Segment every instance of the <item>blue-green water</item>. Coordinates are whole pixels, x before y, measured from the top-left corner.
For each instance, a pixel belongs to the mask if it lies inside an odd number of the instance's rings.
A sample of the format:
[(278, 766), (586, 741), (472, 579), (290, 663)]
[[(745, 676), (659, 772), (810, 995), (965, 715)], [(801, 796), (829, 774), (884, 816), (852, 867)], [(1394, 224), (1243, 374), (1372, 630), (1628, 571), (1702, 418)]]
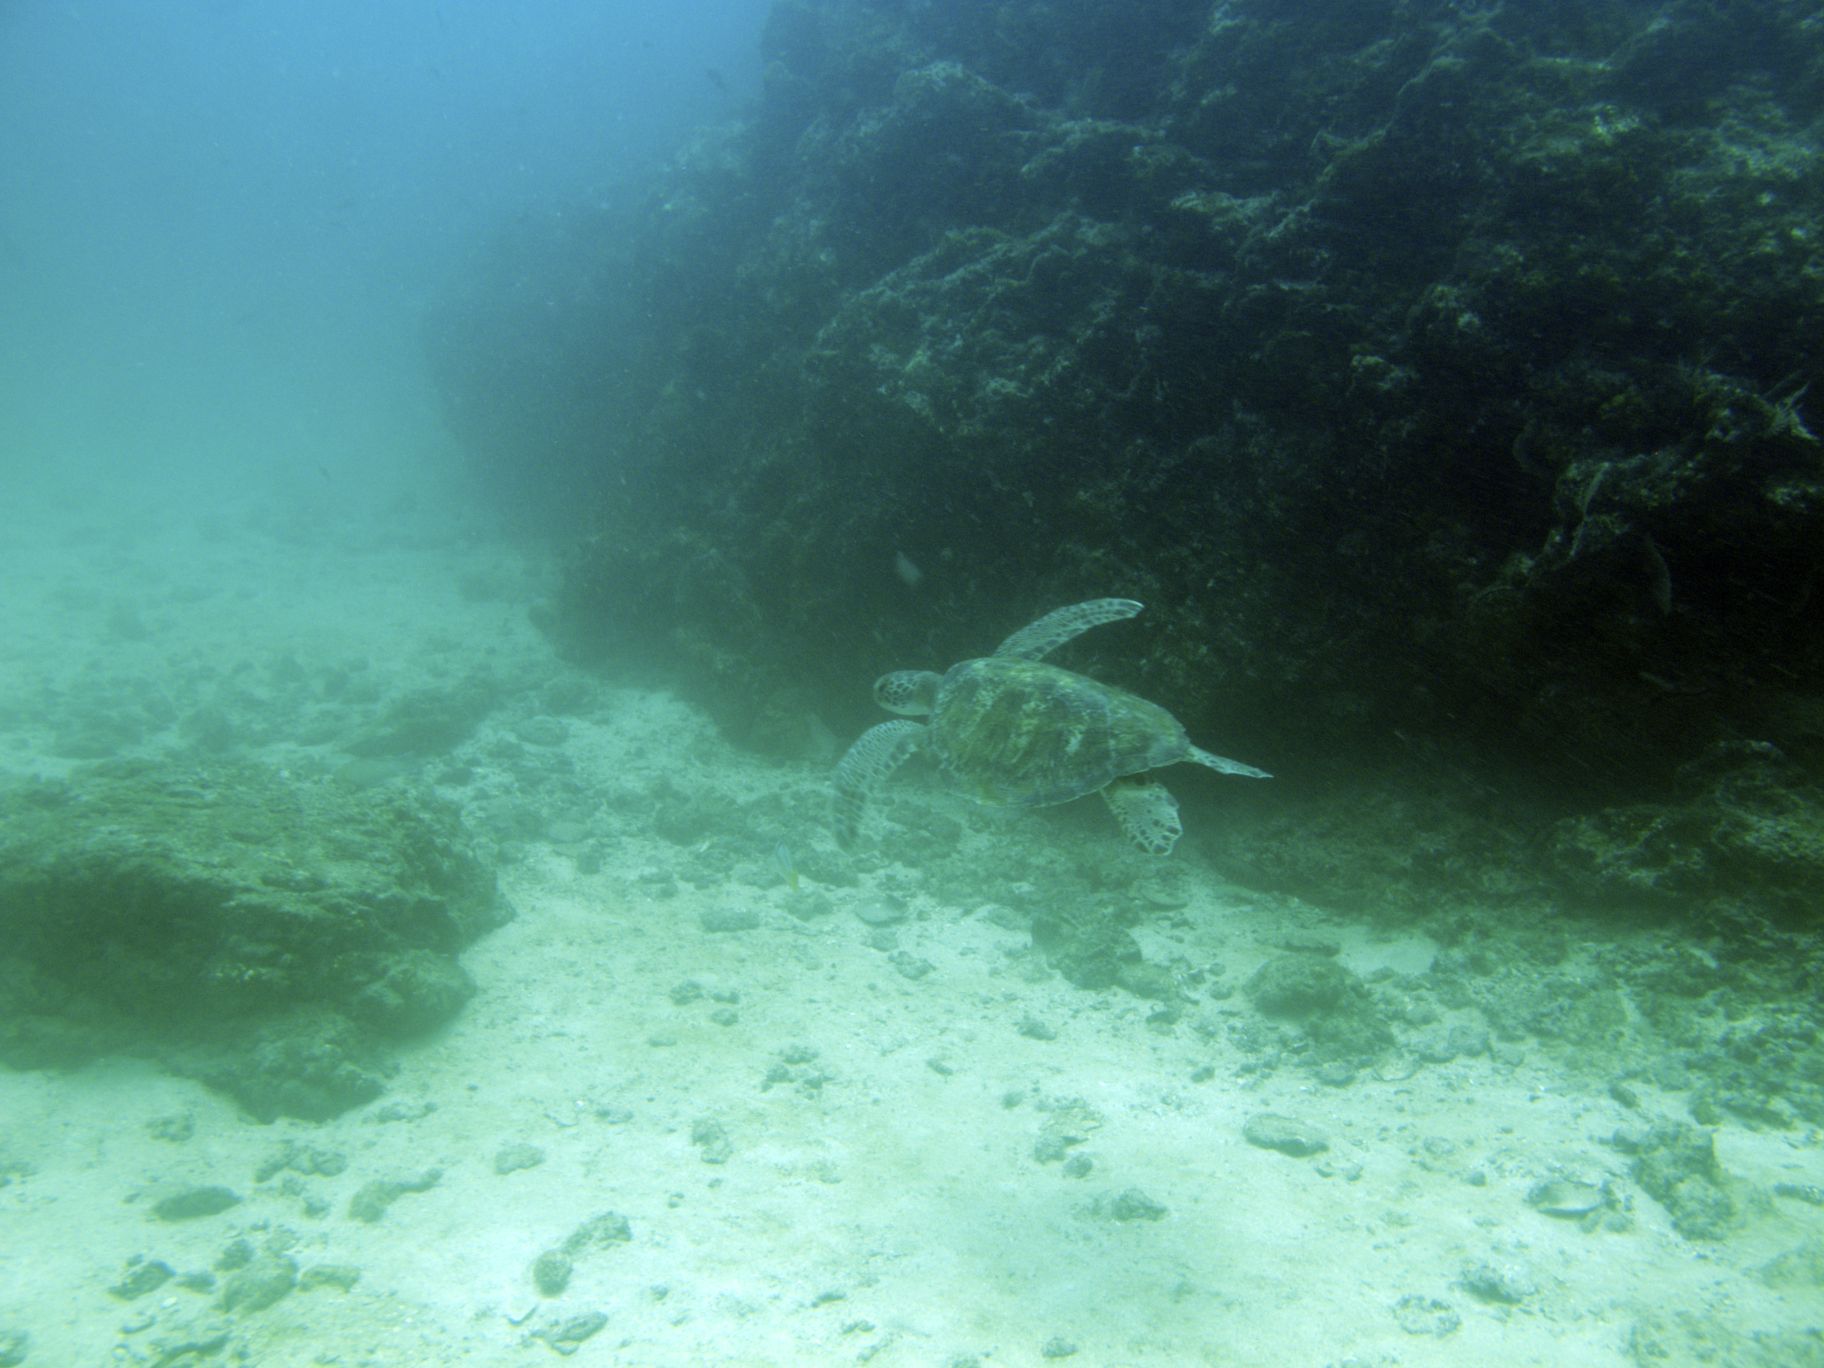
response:
[[(842, 1364), (1807, 1364), (1824, 1362), (1824, 1041), (1818, 1010), (1817, 456), (1808, 351), (1823, 38), (1779, 6), (1409, 7), (822, 1), (503, 6), (19, 4), (0, 14), (0, 1360), (0, 1365)], [(1068, 602), (1144, 600), (1047, 649), (1056, 670), (974, 671), (1008, 690), (872, 788), (858, 830), (839, 842), (833, 776), (888, 669), (947, 670)], [(1140, 692), (1265, 782), (1171, 762), (1113, 797), (1025, 808), (1038, 775), (1082, 778), (1110, 698), (1092, 679)], [(1123, 838), (1176, 827), (1163, 858)]]

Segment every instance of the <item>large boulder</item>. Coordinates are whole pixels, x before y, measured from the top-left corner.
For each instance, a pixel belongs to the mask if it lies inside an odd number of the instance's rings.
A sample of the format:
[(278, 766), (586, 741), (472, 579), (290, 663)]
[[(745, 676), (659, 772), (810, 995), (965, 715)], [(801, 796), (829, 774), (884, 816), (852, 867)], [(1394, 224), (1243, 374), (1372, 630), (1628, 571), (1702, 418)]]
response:
[(72, 1065), (106, 1053), (140, 1053), (225, 1090), (261, 1120), (284, 1114), (320, 1120), (379, 1095), (388, 1044), (448, 1021), (474, 989), (456, 957), (465, 945), (511, 916), (491, 873), (469, 853), (455, 818), (430, 801), (358, 793), (326, 780), (299, 781), (253, 765), (185, 767), (126, 762), (95, 767), (62, 782), (32, 784), (0, 795), (0, 1059), (19, 1068)]

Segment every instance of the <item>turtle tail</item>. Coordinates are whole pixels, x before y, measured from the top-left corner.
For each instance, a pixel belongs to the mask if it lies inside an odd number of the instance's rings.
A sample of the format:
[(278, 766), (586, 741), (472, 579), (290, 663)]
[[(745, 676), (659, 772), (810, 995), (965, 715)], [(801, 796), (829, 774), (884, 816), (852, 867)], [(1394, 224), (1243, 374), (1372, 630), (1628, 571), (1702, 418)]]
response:
[(1192, 745), (1186, 759), (1220, 772), (1239, 776), (1265, 779), (1273, 777), (1270, 773), (1234, 760), (1213, 754)]

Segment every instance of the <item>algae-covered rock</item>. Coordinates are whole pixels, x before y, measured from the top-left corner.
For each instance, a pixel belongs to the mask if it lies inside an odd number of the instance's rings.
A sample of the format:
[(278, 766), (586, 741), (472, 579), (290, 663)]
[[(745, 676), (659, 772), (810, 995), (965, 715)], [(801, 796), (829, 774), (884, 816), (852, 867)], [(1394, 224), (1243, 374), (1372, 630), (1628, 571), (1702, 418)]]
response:
[(63, 783), (27, 785), (0, 795), (0, 1058), (18, 1066), (70, 1064), (108, 1052), (139, 1052), (230, 1092), (256, 1115), (323, 1118), (378, 1094), (387, 1042), (448, 1020), (473, 989), (455, 957), (464, 946), (511, 915), (490, 873), (469, 852), (454, 816), (432, 801), (402, 794), (379, 800), (324, 780), (305, 781), (248, 764), (175, 769), (122, 762), (81, 771)]
[(571, 1316), (556, 1325), (548, 1326), (531, 1332), (529, 1339), (542, 1341), (559, 1354), (567, 1357), (574, 1354), (582, 1344), (599, 1332), (607, 1323), (607, 1315), (599, 1310)]
[(165, 1261), (135, 1255), (131, 1258), (123, 1275), (107, 1289), (111, 1295), (123, 1301), (131, 1301), (157, 1290), (176, 1274)]
[(1560, 821), (1553, 830), (1547, 853), (1560, 882), (1589, 901), (1651, 908), (1738, 899), (1749, 889), (1756, 903), (1790, 924), (1809, 924), (1817, 917), (1817, 890), (1824, 885), (1824, 793), (1792, 760), (1768, 743), (1732, 741), (1718, 744), (1680, 771), (1677, 793), (1659, 802), (1609, 808)]
[(297, 1286), (301, 1290), (309, 1290), (322, 1287), (332, 1287), (343, 1292), (349, 1292), (360, 1279), (361, 1269), (353, 1265), (341, 1264), (320, 1264), (305, 1269), (299, 1277)]
[(1274, 1150), (1295, 1157), (1303, 1157), (1319, 1153), (1328, 1148), (1328, 1140), (1318, 1128), (1300, 1120), (1273, 1113), (1257, 1113), (1244, 1123), (1242, 1135), (1247, 1142), (1258, 1147)]
[(1411, 1294), (1400, 1298), (1391, 1309), (1401, 1329), (1411, 1335), (1427, 1335), (1441, 1338), (1450, 1335), (1461, 1327), (1461, 1316), (1448, 1304), (1438, 1299)]
[(1738, 1208), (1726, 1185), (1726, 1178), (1716, 1158), (1711, 1132), (1685, 1123), (1662, 1123), (1640, 1136), (1629, 1137), (1625, 1146), (1634, 1153), (1633, 1176), (1643, 1189), (1665, 1207), (1679, 1233), (1689, 1239), (1720, 1239), (1729, 1234), (1739, 1221)]
[(1287, 954), (1274, 957), (1261, 966), (1247, 983), (1247, 991), (1257, 1008), (1270, 1015), (1301, 1017), (1336, 1009), (1359, 984), (1354, 975), (1331, 959), (1307, 954)]
[(499, 685), (478, 675), (453, 688), (419, 690), (400, 697), (384, 708), (379, 716), (344, 743), (343, 749), (358, 758), (425, 757), (444, 753), (462, 742), (500, 701)]
[(554, 1297), (560, 1295), (568, 1286), (574, 1271), (574, 1260), (560, 1250), (551, 1249), (541, 1252), (534, 1261), (531, 1270), (533, 1281), (541, 1296)]
[(410, 1178), (372, 1180), (362, 1186), (349, 1201), (349, 1214), (355, 1218), (371, 1224), (382, 1219), (392, 1204), (401, 1196), (429, 1191), (442, 1180), (442, 1170), (434, 1167)]
[(606, 1211), (582, 1223), (558, 1247), (544, 1250), (535, 1259), (531, 1268), (532, 1279), (542, 1297), (557, 1297), (567, 1288), (573, 1275), (576, 1261), (589, 1253), (632, 1241), (632, 1232), (627, 1217), (615, 1211)]
[(495, 1153), (493, 1164), (496, 1174), (504, 1175), (542, 1165), (546, 1159), (545, 1151), (538, 1146), (522, 1142), (506, 1144)]
[(589, 1219), (578, 1226), (563, 1242), (562, 1249), (568, 1255), (577, 1257), (590, 1250), (603, 1249), (631, 1241), (632, 1235), (629, 1221), (623, 1214), (610, 1210)]
[(1087, 1209), (1094, 1215), (1120, 1222), (1159, 1221), (1167, 1217), (1167, 1208), (1140, 1189), (1131, 1187), (1117, 1193), (1103, 1194), (1091, 1200)]
[(1058, 973), (1077, 987), (1093, 990), (1112, 986), (1122, 981), (1128, 968), (1142, 963), (1142, 951), (1137, 941), (1116, 919), (1114, 913), (1099, 909), (1062, 906), (1045, 910), (1033, 919), (1032, 941)]
[(241, 1203), (242, 1198), (231, 1189), (220, 1185), (187, 1186), (160, 1199), (152, 1207), (153, 1216), (162, 1221), (184, 1221), (220, 1213)]
[(1731, 1368), (1817, 1368), (1824, 1363), (1824, 1351), (1814, 1330), (1767, 1330), (1731, 1323), (1717, 1316), (1698, 1311), (1678, 1310), (1643, 1314), (1628, 1333), (1627, 1350), (1637, 1368), (1664, 1368), (1668, 1365), (1727, 1365)]
[(474, 983), (454, 957), (427, 949), (406, 949), (388, 957), (367, 984), (348, 1002), (350, 1016), (384, 1034), (404, 1036), (428, 1029), (452, 1017), (474, 992)]
[(269, 1251), (258, 1254), (244, 1266), (230, 1274), (224, 1282), (220, 1305), (224, 1311), (251, 1313), (266, 1309), (292, 1292), (298, 1284), (298, 1264), (289, 1255)]
[(1824, 1238), (1811, 1237), (1782, 1252), (1756, 1270), (1758, 1277), (1770, 1287), (1810, 1294), (1824, 1288)]
[(379, 1097), (385, 1089), (368, 1035), (351, 1021), (334, 1010), (305, 1008), (279, 1017), (260, 1026), (249, 1048), (226, 1047), (204, 1068), (185, 1068), (192, 1055), (180, 1052), (171, 1056), (180, 1071), (191, 1072), (236, 1098), (249, 1113), (263, 1121), (286, 1115), (307, 1120), (326, 1120)]
[(1318, 1062), (1364, 1059), (1377, 1054), (1393, 1042), (1393, 1034), (1362, 981), (1345, 967), (1325, 957), (1302, 953), (1277, 956), (1263, 964), (1245, 985), (1248, 995), (1263, 1014), (1297, 1022), (1311, 1043)]

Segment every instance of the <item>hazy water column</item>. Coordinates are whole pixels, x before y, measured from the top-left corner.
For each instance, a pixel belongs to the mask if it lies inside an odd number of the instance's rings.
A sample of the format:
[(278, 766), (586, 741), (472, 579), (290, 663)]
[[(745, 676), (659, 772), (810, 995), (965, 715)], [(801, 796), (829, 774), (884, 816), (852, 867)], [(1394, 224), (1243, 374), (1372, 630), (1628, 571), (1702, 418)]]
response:
[(765, 0), (646, 0), (642, 3), (461, 0), (96, 0), (16, 0), (0, 15), (0, 401), (0, 472), (15, 486), (49, 470), (82, 472), (96, 489), (144, 476), (165, 488), (308, 478), (344, 482), (410, 467), (440, 443), (416, 340), (423, 305), (480, 239), (512, 217), (587, 202), (665, 158), (696, 126), (732, 115), (755, 86)]

